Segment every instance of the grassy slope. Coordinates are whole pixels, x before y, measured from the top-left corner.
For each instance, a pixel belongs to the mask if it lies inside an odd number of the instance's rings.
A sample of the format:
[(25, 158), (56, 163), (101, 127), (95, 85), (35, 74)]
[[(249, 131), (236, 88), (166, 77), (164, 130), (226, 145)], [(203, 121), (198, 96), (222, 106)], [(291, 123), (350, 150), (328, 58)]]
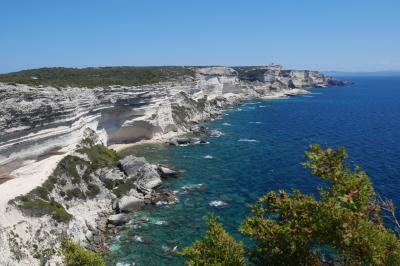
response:
[(111, 67), (89, 68), (43, 68), (26, 70), (4, 74), (0, 74), (0, 82), (11, 83), (16, 83), (32, 85), (46, 85), (58, 87), (65, 87), (69, 86), (82, 87), (87, 87), (91, 88), (101, 86), (119, 85), (134, 86), (182, 79), (186, 77), (194, 77), (194, 70), (189, 67), (166, 66), (164, 67)]

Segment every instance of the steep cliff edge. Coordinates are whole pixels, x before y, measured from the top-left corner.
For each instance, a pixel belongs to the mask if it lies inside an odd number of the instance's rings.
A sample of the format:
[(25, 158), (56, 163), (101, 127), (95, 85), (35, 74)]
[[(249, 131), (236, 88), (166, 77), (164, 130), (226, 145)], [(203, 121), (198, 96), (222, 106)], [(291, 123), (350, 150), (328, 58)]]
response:
[(0, 265), (53, 265), (62, 264), (61, 243), (64, 239), (69, 239), (92, 251), (102, 254), (106, 250), (105, 235), (118, 232), (116, 226), (125, 223), (129, 220), (129, 213), (139, 209), (147, 204), (173, 204), (178, 200), (173, 193), (162, 189), (162, 181), (166, 178), (179, 175), (179, 173), (160, 165), (151, 165), (142, 158), (129, 156), (121, 160), (115, 152), (105, 147), (95, 132), (90, 129), (86, 129), (83, 134), (83, 138), (76, 148), (76, 151), (63, 158), (43, 184), (28, 192), (10, 200), (2, 213), (2, 219), (0, 225)]
[[(193, 68), (195, 76), (163, 81), (159, 83), (135, 86), (116, 85), (92, 88), (37, 86), (7, 83), (0, 83), (0, 182), (0, 213), (7, 213), (0, 217), (1, 241), (0, 249), (6, 262), (14, 261), (21, 254), (20, 264), (39, 264), (40, 258), (35, 258), (35, 251), (29, 248), (22, 254), (13, 252), (33, 243), (26, 242), (35, 231), (44, 240), (39, 251), (57, 242), (60, 235), (66, 233), (90, 248), (96, 249), (100, 242), (95, 228), (100, 216), (105, 217), (116, 197), (121, 197), (121, 210), (130, 210), (146, 201), (152, 201), (152, 190), (162, 182), (154, 171), (158, 172), (144, 162), (133, 158), (126, 162), (118, 162), (102, 145), (129, 143), (145, 139), (163, 139), (190, 131), (193, 127), (216, 117), (228, 106), (249, 99), (278, 97), (306, 92), (303, 88), (339, 85), (345, 84), (314, 71), (283, 70), (280, 66), (238, 68), (218, 67)], [(97, 136), (94, 144), (83, 151), (82, 140), (87, 139), (87, 131)], [(142, 179), (117, 165), (123, 165), (134, 170), (143, 169), (147, 177)], [(41, 229), (40, 224), (49, 224), (54, 231), (54, 237), (48, 237), (49, 231)], [(114, 189), (122, 183), (129, 193), (124, 196)], [(117, 224), (127, 218), (120, 214), (109, 219)], [(91, 152), (92, 146), (97, 147), (98, 152), (106, 157), (95, 158)], [(10, 231), (25, 232), (23, 240), (13, 235), (9, 236)]]

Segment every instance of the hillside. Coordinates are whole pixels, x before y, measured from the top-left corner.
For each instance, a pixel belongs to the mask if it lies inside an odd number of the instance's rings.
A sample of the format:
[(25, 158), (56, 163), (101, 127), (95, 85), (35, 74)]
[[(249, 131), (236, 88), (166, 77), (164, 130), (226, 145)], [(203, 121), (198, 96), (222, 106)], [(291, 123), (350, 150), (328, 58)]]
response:
[(45, 85), (57, 87), (87, 87), (91, 88), (101, 86), (117, 85), (132, 86), (136, 86), (161, 82), (177, 80), (194, 77), (194, 70), (188, 67), (167, 66), (163, 67), (102, 67), (96, 68), (92, 67), (88, 68), (64, 68), (60, 67), (52, 68), (43, 68), (26, 70), (4, 74), (0, 74), (0, 82), (9, 83), (16, 83), (36, 86), (41, 85)]

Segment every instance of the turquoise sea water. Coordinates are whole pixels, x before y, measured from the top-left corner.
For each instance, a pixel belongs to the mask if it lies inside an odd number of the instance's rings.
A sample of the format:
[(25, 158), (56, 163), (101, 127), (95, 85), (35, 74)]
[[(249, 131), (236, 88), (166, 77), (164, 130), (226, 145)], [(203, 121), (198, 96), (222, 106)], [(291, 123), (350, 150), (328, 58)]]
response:
[[(110, 237), (109, 242), (111, 249), (106, 258), (109, 265), (128, 264), (134, 261), (139, 265), (183, 265), (183, 259), (174, 254), (174, 249), (188, 245), (203, 235), (205, 230), (204, 220), (210, 213), (214, 213), (227, 230), (239, 239), (240, 235), (236, 230), (248, 211), (245, 204), (254, 202), (258, 197), (271, 190), (298, 188), (305, 193), (315, 193), (319, 181), (299, 165), (303, 160), (303, 153), (309, 144), (316, 143), (333, 147), (344, 146), (350, 155), (349, 161), (360, 165), (370, 176), (377, 191), (389, 198), (393, 199), (396, 205), (400, 207), (400, 194), (397, 190), (400, 186), (400, 77), (356, 77), (350, 79), (356, 83), (350, 86), (325, 89), (311, 89), (312, 95), (298, 96), (287, 99), (249, 102), (228, 110), (222, 118), (207, 124), (210, 128), (222, 130), (226, 135), (206, 138), (209, 144), (180, 147), (166, 147), (159, 145), (148, 145), (125, 152), (146, 157), (150, 161), (163, 163), (186, 172), (182, 177), (165, 181), (165, 186), (178, 192), (179, 204), (166, 206), (151, 206), (132, 215), (132, 222), (124, 226), (118, 237)], [(222, 201), (227, 205), (218, 207), (209, 205), (214, 201)], [(137, 222), (139, 216), (149, 217), (149, 222)], [(209, 154), (213, 159), (205, 158)]]

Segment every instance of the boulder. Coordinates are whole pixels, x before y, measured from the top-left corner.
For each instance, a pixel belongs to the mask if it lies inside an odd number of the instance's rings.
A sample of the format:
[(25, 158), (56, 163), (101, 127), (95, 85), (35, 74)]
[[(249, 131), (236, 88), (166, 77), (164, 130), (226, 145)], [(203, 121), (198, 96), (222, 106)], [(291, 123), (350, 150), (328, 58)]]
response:
[(162, 205), (173, 204), (179, 201), (175, 194), (169, 191), (165, 191), (163, 192), (157, 193), (153, 193), (151, 196), (151, 203), (153, 204)]
[(181, 145), (189, 144), (193, 143), (193, 140), (191, 138), (187, 137), (183, 137), (181, 138), (177, 138), (176, 140), (180, 146)]
[(181, 176), (180, 175), (181, 173), (177, 171), (171, 169), (161, 165), (158, 165), (157, 169), (159, 173), (162, 178), (175, 177)]
[(188, 137), (183, 137), (179, 138), (174, 138), (170, 139), (167, 143), (171, 146), (176, 146), (183, 145), (194, 144), (194, 140)]
[(168, 145), (173, 146), (178, 146), (179, 145), (176, 139), (170, 139), (167, 143)]
[(144, 207), (144, 199), (141, 199), (134, 196), (123, 196), (119, 201), (119, 209), (120, 211), (125, 213), (132, 212), (132, 211), (140, 209), (143, 205)]
[(117, 226), (122, 225), (128, 222), (129, 220), (129, 216), (126, 214), (113, 214), (115, 215), (110, 215), (107, 220), (109, 224), (115, 225)]
[(145, 194), (150, 193), (157, 186), (161, 185), (162, 181), (160, 176), (156, 170), (154, 169), (152, 165), (146, 162), (144, 158), (140, 158), (130, 155), (120, 161), (120, 166), (122, 170), (126, 173), (131, 180), (134, 180), (136, 185), (139, 190)]
[(201, 131), (200, 130), (200, 126), (196, 124), (194, 126), (193, 124), (190, 128), (190, 131), (197, 132)]
[(130, 155), (120, 160), (119, 163), (120, 168), (125, 174), (131, 178), (136, 176), (139, 169), (140, 169), (145, 165), (147, 164), (146, 160), (144, 158), (140, 157), (136, 157), (132, 155)]

